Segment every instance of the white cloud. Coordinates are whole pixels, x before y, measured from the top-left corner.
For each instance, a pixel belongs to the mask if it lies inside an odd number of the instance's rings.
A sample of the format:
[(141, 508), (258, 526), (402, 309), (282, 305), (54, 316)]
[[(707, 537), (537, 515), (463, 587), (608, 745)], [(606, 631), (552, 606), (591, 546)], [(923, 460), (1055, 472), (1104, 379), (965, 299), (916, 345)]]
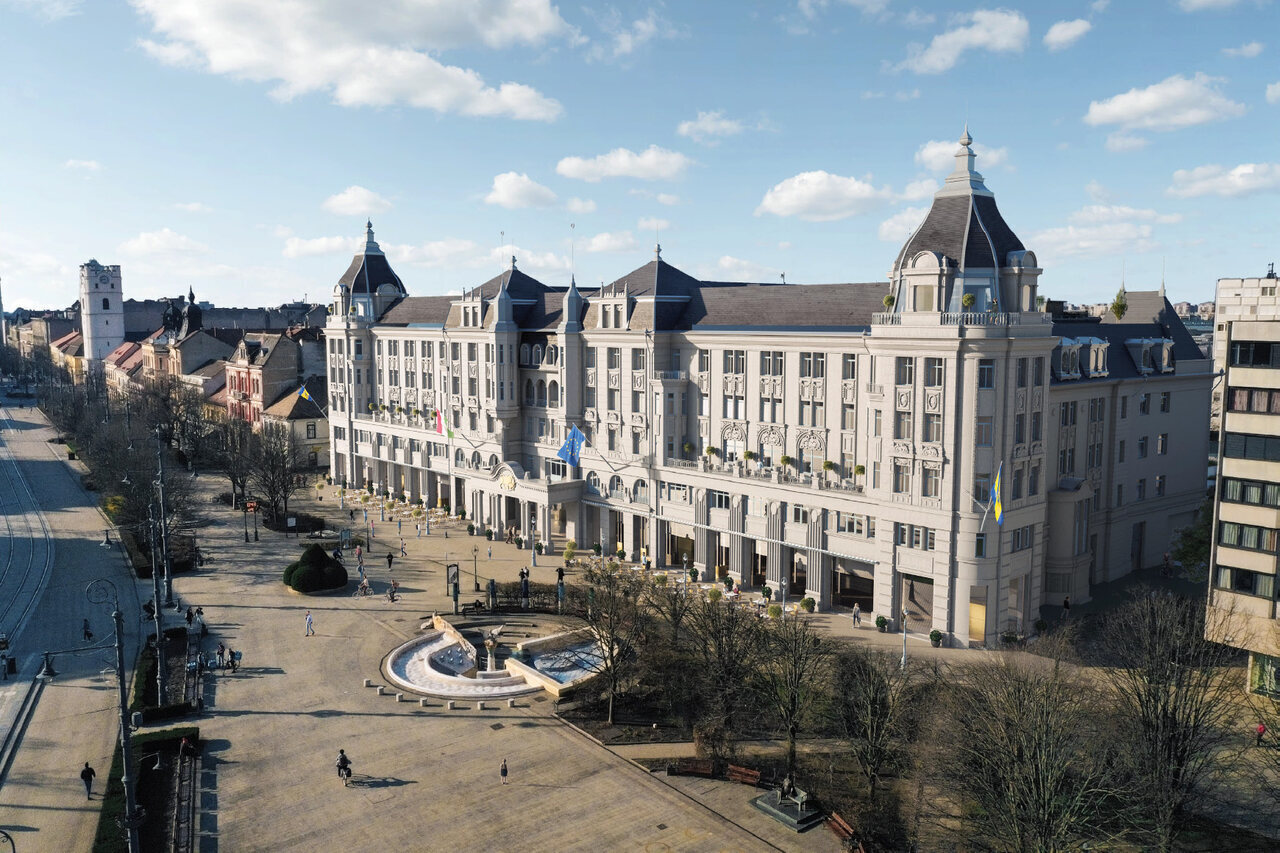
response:
[(782, 241), (778, 243), (778, 249), (783, 251), (791, 249), (793, 247), (793, 243), (790, 241)]
[(836, 175), (820, 170), (801, 173), (779, 183), (768, 191), (755, 211), (756, 216), (766, 213), (782, 216), (796, 216), (807, 221), (832, 221), (867, 212), (884, 204), (894, 195), (887, 187), (876, 188), (868, 181)]
[(341, 192), (327, 198), (322, 204), (322, 208), (328, 212), (345, 216), (370, 216), (375, 213), (383, 212), (391, 207), (391, 202), (374, 192), (358, 185), (353, 185)]
[(678, 205), (680, 202), (679, 196), (668, 193), (657, 193), (654, 197), (659, 203), (668, 206)]
[(1280, 103), (1280, 81), (1267, 85), (1265, 92), (1265, 98), (1269, 104), (1273, 104)]
[(566, 207), (570, 212), (580, 214), (587, 214), (595, 212), (597, 208), (596, 201), (574, 197), (568, 200)]
[(276, 225), (271, 229), (274, 236), (281, 239), (293, 236), (294, 233), (291, 227), (283, 225)]
[(721, 137), (739, 134), (743, 129), (742, 123), (737, 120), (725, 118), (722, 111), (699, 111), (696, 119), (682, 121), (677, 128), (678, 134), (692, 139), (697, 142), (710, 145), (714, 145), (718, 143), (717, 137)]
[(120, 245), (117, 250), (123, 254), (135, 257), (173, 256), (178, 255), (205, 254), (209, 252), (209, 247), (191, 238), (177, 233), (166, 227), (156, 231), (144, 232)]
[(1092, 29), (1092, 25), (1088, 20), (1082, 19), (1058, 21), (1051, 26), (1044, 37), (1043, 42), (1050, 51), (1060, 51), (1072, 45)]
[[(78, 277), (74, 266), (62, 262), (53, 254), (33, 247), (33, 240), (29, 237), (0, 231), (0, 264), (5, 282), (8, 286), (10, 310), (19, 305), (31, 308), (56, 306), (61, 294), (65, 292), (69, 302)], [(21, 289), (21, 297), (17, 295), (16, 289)]]
[(341, 106), (385, 106), (401, 104), (448, 113), (548, 121), (561, 115), (561, 104), (526, 85), (510, 82), (490, 87), (476, 70), (442, 64), (432, 54), (452, 49), (540, 46), (552, 40), (576, 35), (549, 0), (501, 0), (421, 3), (414, 0), (384, 0), (372, 7), (364, 0), (327, 0), (323, 3), (291, 3), (209, 2), (205, 0), (130, 0), (135, 9), (148, 18), (156, 38), (140, 40), (140, 47), (159, 62), (191, 67), (237, 79), (275, 83), (271, 96), (284, 100), (315, 92), (327, 92)]
[(50, 22), (59, 20), (79, 13), (82, 5), (82, 0), (0, 0), (0, 5), (7, 5)]
[(930, 25), (936, 22), (936, 16), (931, 13), (927, 13), (913, 8), (903, 16), (902, 23), (907, 26), (925, 26)]
[(1240, 0), (1179, 0), (1179, 6), (1184, 11), (1191, 12), (1215, 9), (1224, 9), (1229, 8), (1237, 4)]
[(726, 255), (719, 258), (714, 267), (699, 265), (698, 274), (704, 280), (712, 280), (748, 282), (775, 282), (779, 280), (782, 270), (746, 260)]
[(525, 173), (507, 172), (494, 177), (491, 190), (484, 200), (488, 204), (498, 205), (508, 209), (516, 209), (532, 207), (545, 207), (553, 205), (558, 199), (553, 191), (529, 178)]
[(1198, 71), (1191, 79), (1178, 74), (1143, 89), (1135, 88), (1102, 101), (1092, 101), (1083, 121), (1094, 126), (1114, 124), (1124, 129), (1142, 129), (1168, 131), (1240, 116), (1246, 111), (1244, 105), (1230, 100), (1216, 88), (1224, 81)]
[(1095, 179), (1089, 181), (1085, 188), (1086, 192), (1095, 203), (1102, 203), (1108, 201), (1110, 197), (1110, 193), (1105, 186)]
[(1121, 222), (1102, 225), (1070, 225), (1042, 230), (1033, 234), (1028, 244), (1035, 249), (1043, 267), (1051, 266), (1055, 259), (1080, 256), (1132, 254), (1152, 251), (1159, 245), (1154, 238), (1152, 225), (1145, 223)]
[(934, 194), (938, 187), (937, 181), (931, 178), (927, 178), (908, 183), (900, 195), (901, 199), (907, 201), (914, 201), (927, 198)]
[(191, 213), (208, 213), (213, 209), (201, 202), (187, 202), (185, 203), (176, 203), (172, 206), (178, 210)]
[(1108, 135), (1105, 142), (1106, 149), (1116, 153), (1134, 151), (1143, 149), (1149, 144), (1147, 139), (1137, 135), (1117, 131)]
[(603, 232), (595, 235), (584, 244), (583, 250), (588, 253), (615, 252), (630, 251), (636, 249), (638, 245), (631, 231), (622, 231), (620, 232)]
[(1103, 224), (1130, 221), (1143, 221), (1161, 224), (1172, 224), (1180, 222), (1183, 217), (1179, 214), (1161, 214), (1151, 209), (1138, 209), (1122, 205), (1095, 204), (1084, 207), (1070, 215), (1069, 220), (1072, 224), (1085, 225)]
[(64, 163), (64, 168), (80, 171), (89, 172), (96, 172), (101, 170), (101, 164), (95, 160), (69, 159)]
[(922, 222), (929, 208), (919, 207), (907, 207), (882, 222), (878, 229), (878, 236), (881, 241), (901, 243), (906, 240)]
[(590, 159), (574, 156), (560, 159), (555, 171), (562, 176), (596, 183), (606, 177), (629, 177), (647, 180), (672, 179), (679, 177), (692, 161), (683, 154), (651, 145), (648, 149), (638, 154), (626, 148), (617, 148), (607, 153)]
[(491, 256), (482, 254), (478, 245), (470, 240), (453, 238), (415, 245), (381, 244), (384, 251), (393, 262), (418, 265), (433, 268), (459, 266), (480, 266), (489, 261)]
[(500, 268), (505, 269), (509, 267), (510, 259), (513, 254), (518, 258), (518, 268), (540, 275), (552, 273), (565, 275), (565, 283), (572, 268), (571, 258), (566, 255), (558, 255), (553, 252), (536, 252), (512, 246), (496, 247), (490, 251), (480, 266), (491, 267), (496, 264)]
[(1254, 58), (1262, 53), (1264, 46), (1261, 42), (1253, 41), (1234, 48), (1226, 48), (1221, 51), (1226, 56), (1232, 58)]
[[(949, 172), (954, 169), (956, 161), (955, 156), (960, 147), (957, 141), (933, 140), (922, 144), (915, 154), (915, 162), (929, 171), (938, 172)], [(978, 143), (974, 143), (970, 146), (977, 156), (976, 167), (980, 170), (1002, 165), (1008, 160), (1008, 151), (1006, 147), (994, 148)]]
[(587, 59), (597, 61), (619, 59), (630, 55), (642, 46), (657, 38), (671, 39), (681, 37), (682, 32), (657, 14), (654, 9), (650, 9), (645, 17), (626, 23), (615, 9), (606, 15), (593, 12), (587, 8), (586, 13), (593, 17), (607, 37), (606, 41), (594, 44), (587, 50)]
[[(868, 14), (877, 14), (881, 12), (887, 7), (889, 0), (835, 0), (843, 5), (849, 6)], [(820, 11), (824, 10), (831, 4), (832, 0), (798, 0), (797, 7), (801, 14), (808, 19), (814, 19)]]
[(1090, 5), (1091, 10), (1097, 13), (1103, 13), (1109, 6), (1111, 0), (1095, 0)]
[(363, 242), (360, 238), (336, 236), (332, 237), (302, 238), (291, 236), (286, 241), (283, 250), (283, 255), (288, 258), (298, 258), (342, 254), (355, 254), (362, 246)]
[(1239, 197), (1256, 193), (1280, 191), (1280, 163), (1240, 164), (1229, 170), (1220, 165), (1207, 165), (1188, 170), (1178, 170), (1174, 172), (1172, 185), (1166, 190), (1167, 194), (1177, 197), (1196, 197), (1210, 195), (1229, 197)]
[(671, 224), (669, 220), (653, 217), (642, 217), (637, 224), (637, 229), (644, 232), (667, 231), (671, 229)]
[(951, 70), (967, 50), (979, 49), (1000, 53), (1020, 53), (1026, 45), (1029, 33), (1029, 22), (1020, 12), (1006, 10), (977, 10), (972, 13), (958, 15), (953, 19), (955, 24), (953, 28), (934, 37), (927, 47), (915, 43), (908, 45), (908, 56), (896, 67), (920, 74), (936, 74)]

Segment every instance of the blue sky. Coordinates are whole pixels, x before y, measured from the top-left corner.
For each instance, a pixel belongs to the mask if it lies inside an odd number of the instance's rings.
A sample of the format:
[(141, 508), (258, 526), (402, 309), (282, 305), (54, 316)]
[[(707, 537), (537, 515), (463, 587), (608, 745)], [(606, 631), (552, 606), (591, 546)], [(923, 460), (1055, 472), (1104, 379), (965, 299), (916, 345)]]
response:
[(809, 282), (881, 280), (951, 162), (956, 140), (967, 120), (985, 177), (1009, 223), (1045, 267), (1041, 292), (1075, 301), (1109, 300), (1124, 274), (1130, 290), (1158, 287), (1162, 266), (1171, 299), (1210, 300), (1217, 277), (1261, 275), (1276, 256), (1280, 177), (1280, 13), (1272, 0), (1166, 0), (986, 5), (864, 0), (814, 0), (557, 5), (545, 0), (0, 0), (0, 272), (5, 307), (62, 307), (76, 299), (77, 266), (91, 257), (123, 266), (126, 294), (140, 298), (194, 292), (220, 305), (262, 305), (304, 297), (325, 302), (361, 238), (366, 216), (412, 295), (444, 293), (485, 281), (515, 252), (521, 268), (550, 284), (608, 282), (651, 259), (656, 233), (667, 261), (706, 279)]

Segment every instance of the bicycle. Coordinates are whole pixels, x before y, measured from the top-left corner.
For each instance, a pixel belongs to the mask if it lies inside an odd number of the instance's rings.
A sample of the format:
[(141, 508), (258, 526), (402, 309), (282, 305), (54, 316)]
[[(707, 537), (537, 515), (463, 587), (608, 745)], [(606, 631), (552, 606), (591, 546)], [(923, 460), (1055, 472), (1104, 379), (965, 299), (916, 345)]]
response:
[(371, 587), (367, 585), (362, 585), (356, 587), (352, 594), (352, 597), (356, 598), (372, 596), (374, 593)]

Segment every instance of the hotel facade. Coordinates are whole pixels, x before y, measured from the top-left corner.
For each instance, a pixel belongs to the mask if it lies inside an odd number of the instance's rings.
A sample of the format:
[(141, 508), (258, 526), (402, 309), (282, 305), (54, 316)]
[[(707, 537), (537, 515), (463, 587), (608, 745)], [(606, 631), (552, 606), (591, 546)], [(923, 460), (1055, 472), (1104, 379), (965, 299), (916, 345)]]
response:
[[(1069, 317), (1039, 297), (1039, 263), (1004, 221), (976, 166), (968, 133), (924, 221), (892, 260), (888, 282), (805, 285), (698, 281), (662, 259), (660, 246), (652, 260), (600, 289), (545, 285), (516, 267), (458, 296), (410, 297), (368, 229), (366, 244), (336, 285), (326, 334), (333, 475), (338, 481), (465, 511), (470, 520), (559, 549), (564, 540), (660, 565), (694, 569), (706, 580), (730, 575), (745, 587), (768, 587), (792, 601), (807, 595), (823, 610), (853, 607), (917, 631), (941, 630), (955, 646), (991, 645), (1004, 632), (1029, 633), (1042, 605), (1088, 601), (1091, 586), (1159, 562), (1175, 529), (1190, 523), (1203, 497), (1211, 369), (1161, 293), (1132, 293), (1123, 318)], [(578, 465), (570, 467), (556, 454), (575, 423), (588, 437)], [(992, 510), (998, 478), (1001, 521)]]

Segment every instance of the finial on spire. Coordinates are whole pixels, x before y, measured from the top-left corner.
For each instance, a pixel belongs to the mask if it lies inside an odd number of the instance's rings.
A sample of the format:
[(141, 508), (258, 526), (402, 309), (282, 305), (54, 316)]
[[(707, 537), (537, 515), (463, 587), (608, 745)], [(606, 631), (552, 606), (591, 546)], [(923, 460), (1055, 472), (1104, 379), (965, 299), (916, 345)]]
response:
[(966, 122), (964, 128), (963, 134), (959, 141), (962, 146), (970, 146), (973, 141)]
[(655, 260), (661, 260), (661, 247), (660, 243), (655, 243)]
[(514, 271), (516, 268), (517, 259), (514, 253), (511, 257), (511, 269)]

